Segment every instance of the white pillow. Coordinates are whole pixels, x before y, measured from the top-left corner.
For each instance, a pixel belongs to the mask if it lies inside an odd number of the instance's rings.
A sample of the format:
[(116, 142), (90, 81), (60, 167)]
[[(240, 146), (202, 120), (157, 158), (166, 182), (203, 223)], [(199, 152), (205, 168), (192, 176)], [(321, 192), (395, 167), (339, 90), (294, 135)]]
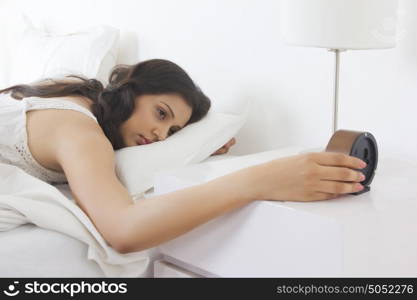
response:
[(108, 26), (98, 26), (79, 31), (62, 34), (52, 34), (45, 31), (34, 28), (26, 18), (26, 27), (13, 53), (9, 85), (30, 83), (48, 77), (58, 77), (62, 75), (76, 74), (85, 76), (89, 78), (97, 78), (107, 85), (107, 78), (111, 69), (116, 63), (119, 41), (119, 30)]
[(116, 172), (120, 180), (134, 198), (141, 196), (148, 190), (154, 186), (154, 177), (158, 172), (180, 167), (190, 164), (202, 162), (236, 135), (246, 122), (251, 102), (247, 102), (245, 108), (242, 113), (238, 114), (223, 113), (210, 110), (206, 116), (201, 120), (195, 123), (188, 125), (176, 133), (165, 140), (146, 145), (136, 146), (124, 148), (116, 151)]
[(13, 10), (9, 9), (0, 9), (0, 19), (2, 20), (2, 24), (0, 27), (0, 39), (1, 43), (0, 50), (0, 89), (6, 88), (10, 86), (10, 73), (11, 71), (13, 54), (16, 49), (16, 46), (26, 27), (25, 22), (22, 15), (17, 11)]

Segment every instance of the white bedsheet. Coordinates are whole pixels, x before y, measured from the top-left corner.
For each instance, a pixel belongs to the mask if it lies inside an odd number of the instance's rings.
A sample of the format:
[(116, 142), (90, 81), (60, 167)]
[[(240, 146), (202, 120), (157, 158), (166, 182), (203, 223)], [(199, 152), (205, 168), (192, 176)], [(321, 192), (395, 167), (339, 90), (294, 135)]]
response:
[(41, 228), (33, 224), (25, 224), (14, 229), (0, 233), (0, 277), (88, 277), (106, 277), (98, 264), (87, 258), (88, 248), (86, 244), (67, 235), (52, 230)]
[[(119, 253), (109, 246), (98, 232), (90, 220), (78, 206), (55, 187), (40, 180), (11, 165), (0, 164), (0, 231), (3, 231), (2, 242), (19, 243), (12, 238), (12, 232), (18, 232), (23, 237), (22, 231), (28, 232), (29, 227), (17, 228), (25, 224), (32, 223), (44, 230), (55, 231), (87, 245), (87, 259), (96, 263), (106, 277), (145, 277), (152, 257), (156, 253), (154, 248), (139, 252), (124, 254)], [(42, 243), (32, 234), (33, 243), (40, 247)], [(44, 240), (43, 248), (53, 247)], [(71, 239), (66, 239), (66, 244), (71, 244)], [(59, 247), (50, 249), (60, 251)], [(48, 234), (53, 237), (53, 232)], [(11, 234), (5, 235), (5, 231)], [(37, 233), (43, 232), (38, 229)], [(20, 259), (15, 257), (10, 259)], [(95, 273), (99, 273), (96, 268)]]
[[(162, 258), (157, 247), (135, 256), (127, 256), (121, 255), (109, 249), (84, 213), (74, 204), (68, 183), (54, 186), (45, 183), (27, 174), (13, 166), (0, 164), (0, 277), (153, 277), (153, 261)], [(209, 157), (206, 161), (215, 161), (233, 157), (233, 155), (226, 154)], [(154, 191), (149, 191), (143, 197), (149, 197), (153, 195)]]

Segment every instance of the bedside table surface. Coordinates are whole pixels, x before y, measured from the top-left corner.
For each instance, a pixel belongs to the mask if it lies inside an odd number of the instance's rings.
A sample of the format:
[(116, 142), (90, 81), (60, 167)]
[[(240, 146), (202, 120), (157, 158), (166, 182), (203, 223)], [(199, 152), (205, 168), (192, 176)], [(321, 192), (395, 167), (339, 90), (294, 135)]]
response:
[[(171, 261), (204, 276), (235, 277), (261, 277), (374, 276), (417, 276), (417, 199), (415, 193), (417, 165), (390, 158), (381, 158), (378, 164), (378, 168), (371, 186), (371, 191), (360, 195), (346, 195), (336, 199), (309, 203), (269, 201), (262, 200), (256, 201), (238, 210), (212, 220), (179, 237), (160, 246), (160, 251)], [(208, 181), (214, 178), (249, 165), (266, 161), (272, 158), (298, 154), (298, 148), (287, 148), (241, 157), (233, 157), (220, 161), (198, 164), (160, 174), (155, 188), (161, 193)]]

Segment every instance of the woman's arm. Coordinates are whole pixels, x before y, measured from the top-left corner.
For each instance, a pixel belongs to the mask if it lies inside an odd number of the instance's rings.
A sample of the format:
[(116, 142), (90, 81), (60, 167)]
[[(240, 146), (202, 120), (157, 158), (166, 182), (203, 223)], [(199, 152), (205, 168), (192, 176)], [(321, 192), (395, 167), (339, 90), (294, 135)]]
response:
[(123, 250), (126, 252), (135, 251), (152, 247), (181, 235), (200, 225), (205, 223), (214, 218), (245, 205), (256, 199), (255, 195), (252, 191), (251, 185), (256, 174), (252, 168), (246, 168), (218, 178), (208, 182), (165, 194), (142, 199), (137, 202), (126, 211), (126, 220), (129, 220), (130, 225), (128, 242)]
[(197, 226), (225, 213), (247, 204), (254, 200), (273, 200), (306, 201), (328, 200), (342, 194), (357, 192), (363, 188), (358, 182), (364, 180), (361, 173), (352, 169), (359, 169), (365, 167), (360, 159), (339, 153), (329, 153), (323, 152), (291, 156), (273, 160), (236, 171), (214, 179), (206, 183), (169, 193), (141, 200), (126, 211), (126, 220), (129, 220), (130, 227), (126, 246), (122, 249), (127, 252), (149, 248), (174, 238), (187, 232)]
[(76, 202), (90, 218), (104, 238), (113, 248), (122, 253), (143, 250), (157, 245), (181, 235), (218, 216), (256, 200), (264, 199), (279, 200), (308, 201), (330, 199), (337, 194), (350, 193), (358, 190), (357, 182), (361, 181), (360, 173), (351, 169), (363, 167), (360, 160), (346, 155), (333, 153), (317, 153), (284, 158), (245, 168), (220, 177), (206, 183), (165, 194), (142, 199), (134, 203), (128, 192), (118, 179), (115, 172), (115, 157), (110, 142), (96, 129), (88, 130), (88, 124), (82, 123), (91, 121), (84, 119), (54, 131), (59, 133), (55, 139), (55, 148), (56, 158), (64, 170)]
[(89, 124), (89, 120), (81, 120), (55, 130), (54, 152), (57, 160), (65, 172), (75, 201), (89, 217), (103, 237), (113, 248), (122, 253), (147, 249), (174, 238), (208, 221), (229, 211), (244, 205), (255, 199), (249, 191), (252, 173), (247, 171), (239, 171), (207, 183), (166, 194), (143, 199), (134, 203), (126, 188), (119, 181), (115, 172), (115, 156), (111, 145), (102, 133)]

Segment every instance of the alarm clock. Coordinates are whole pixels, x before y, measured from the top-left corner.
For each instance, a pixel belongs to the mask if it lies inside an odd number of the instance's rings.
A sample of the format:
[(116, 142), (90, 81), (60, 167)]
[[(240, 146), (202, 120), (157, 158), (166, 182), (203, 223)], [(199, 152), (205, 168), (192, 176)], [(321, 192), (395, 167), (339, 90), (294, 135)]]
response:
[(332, 136), (325, 150), (327, 152), (337, 152), (342, 153), (359, 158), (367, 163), (366, 168), (356, 170), (363, 173), (366, 179), (361, 183), (364, 187), (364, 189), (358, 192), (352, 193), (350, 194), (357, 195), (370, 191), (370, 185), (374, 177), (377, 168), (378, 158), (378, 150), (375, 137), (370, 132), (364, 132), (344, 130), (337, 130)]

